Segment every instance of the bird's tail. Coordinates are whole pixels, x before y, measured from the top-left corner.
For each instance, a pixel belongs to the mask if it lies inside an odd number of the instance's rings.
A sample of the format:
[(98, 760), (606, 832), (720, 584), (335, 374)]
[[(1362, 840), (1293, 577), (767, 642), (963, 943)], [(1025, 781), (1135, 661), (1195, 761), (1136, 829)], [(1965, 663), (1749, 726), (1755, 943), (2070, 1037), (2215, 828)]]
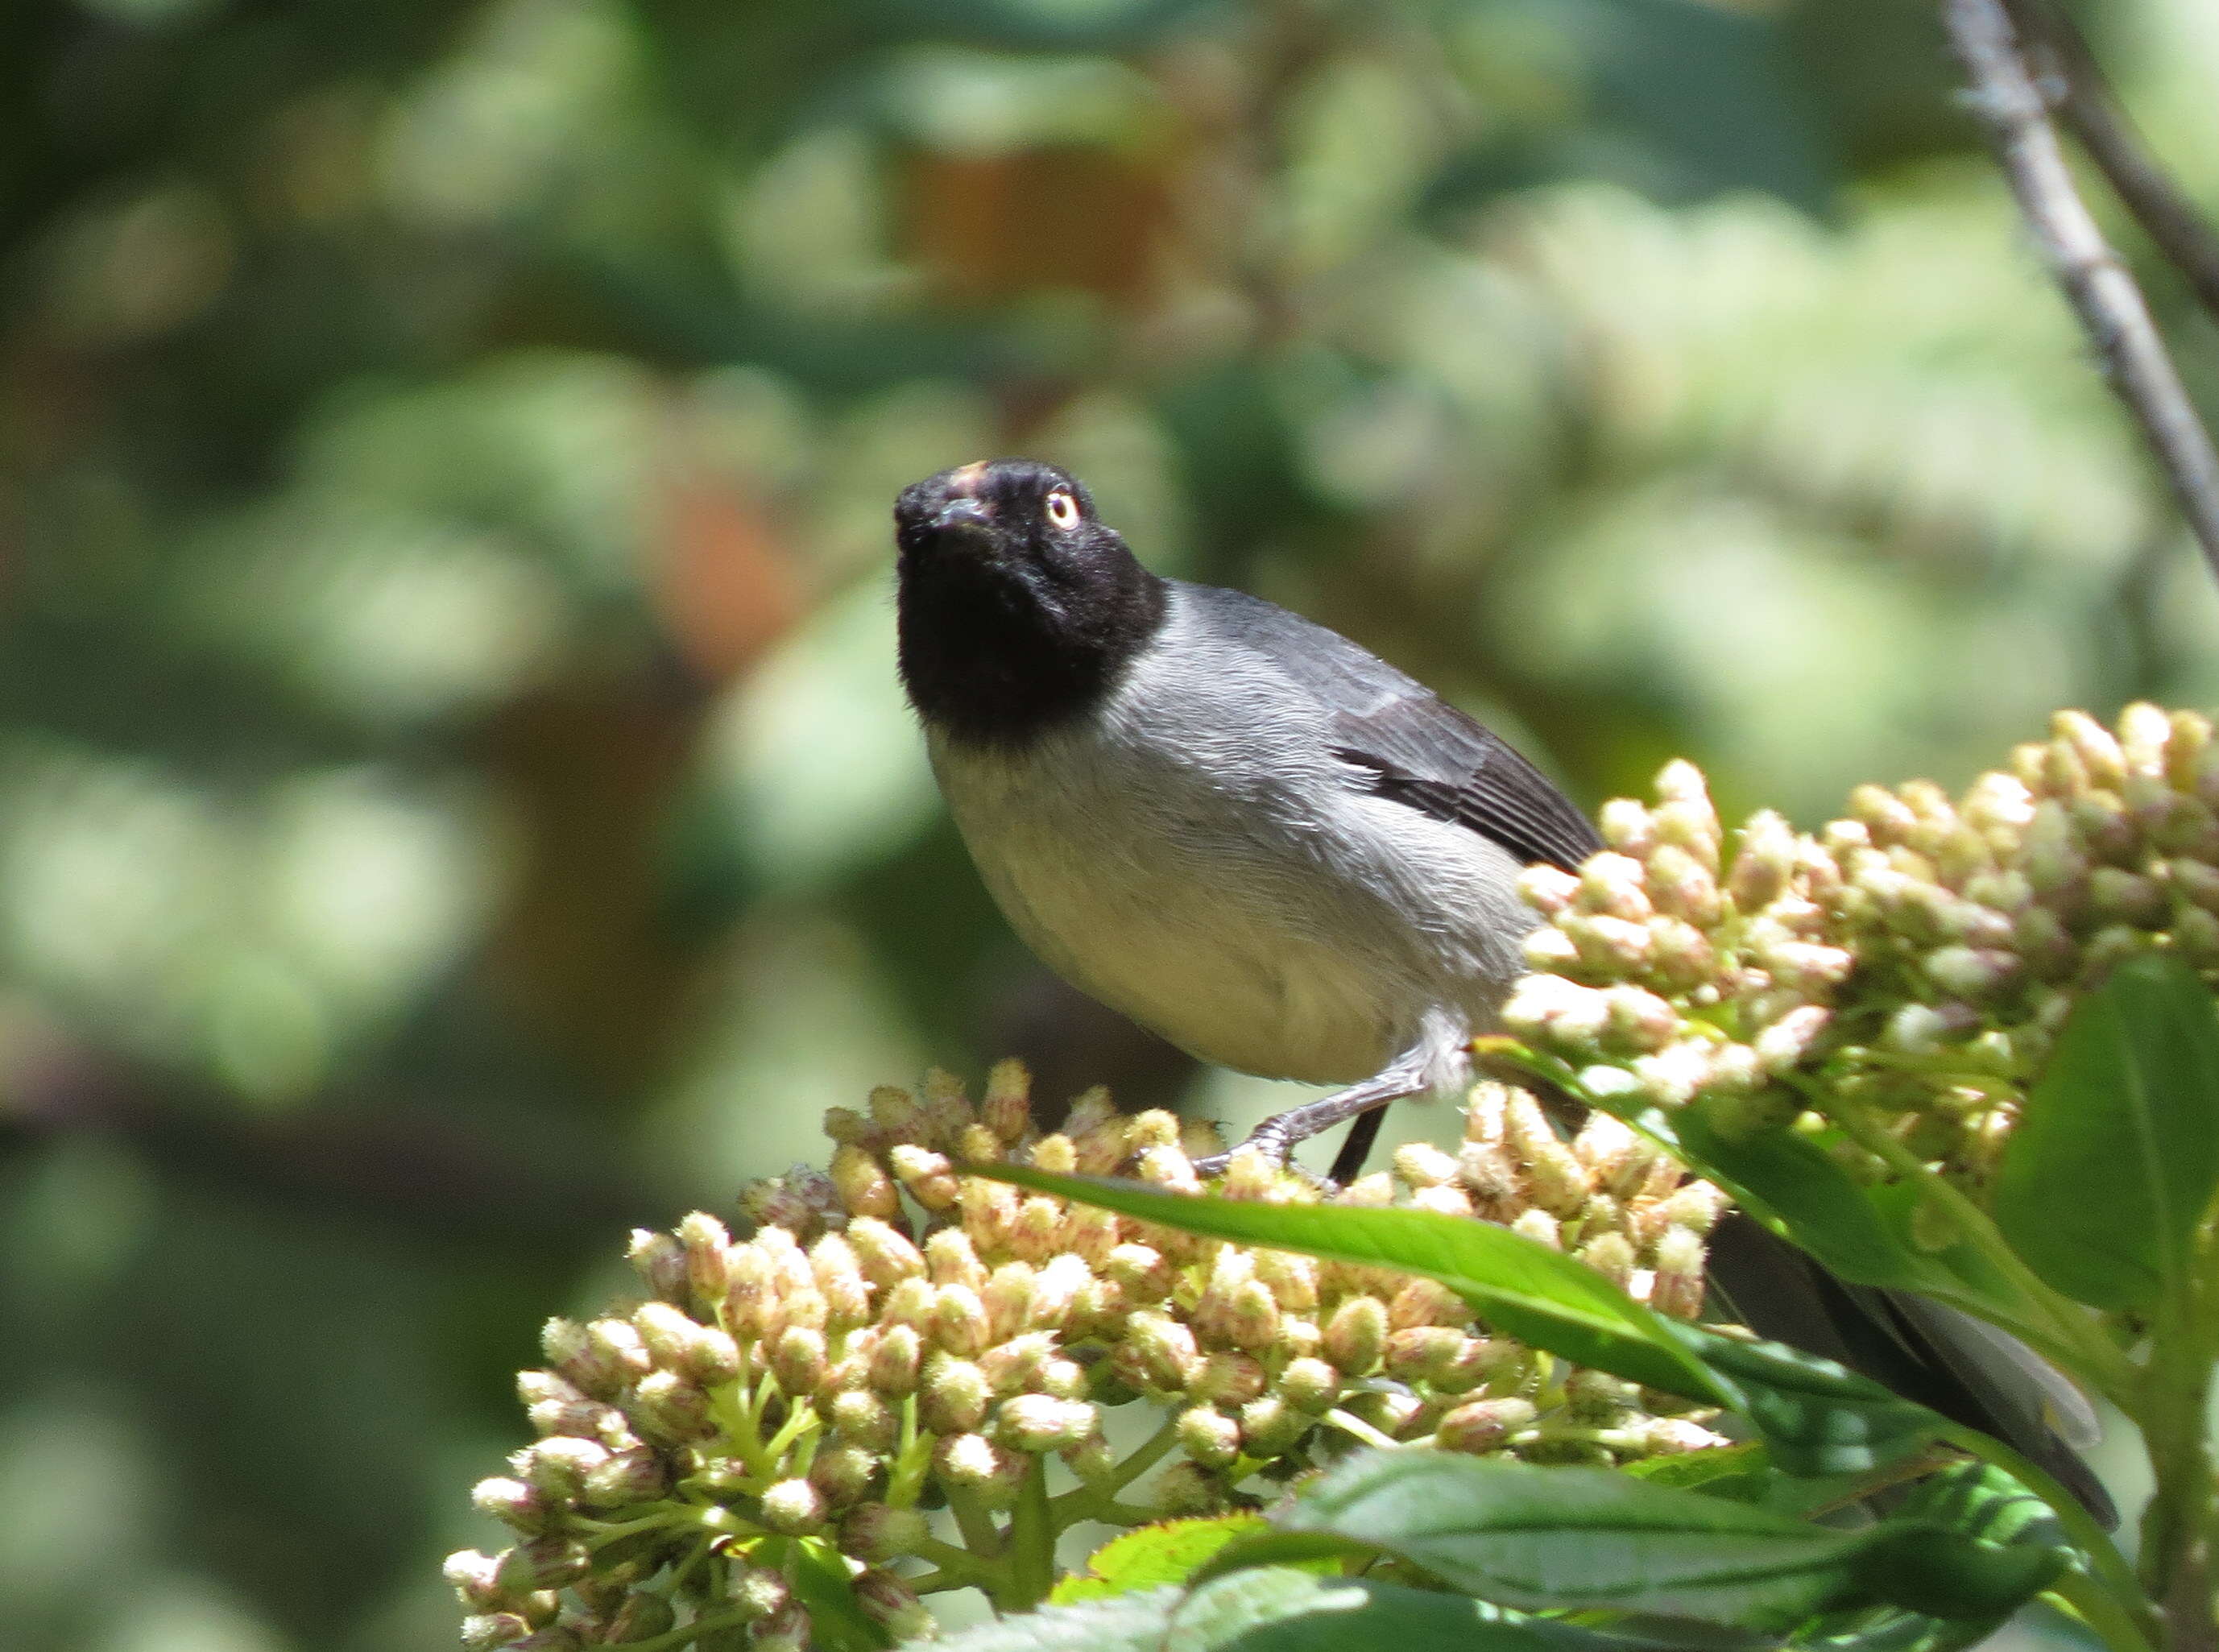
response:
[(2109, 1529), (2117, 1524), (2117, 1510), (2103, 1486), (2073, 1447), (2093, 1444), (2101, 1429), (2092, 1406), (2073, 1385), (2014, 1338), (1980, 1320), (1913, 1295), (1848, 1284), (1747, 1215), (1734, 1212), (1712, 1235), (1709, 1268), (1713, 1304), (1725, 1316), (1765, 1337), (1831, 1358), (1955, 1421), (2000, 1438), (2054, 1477)]

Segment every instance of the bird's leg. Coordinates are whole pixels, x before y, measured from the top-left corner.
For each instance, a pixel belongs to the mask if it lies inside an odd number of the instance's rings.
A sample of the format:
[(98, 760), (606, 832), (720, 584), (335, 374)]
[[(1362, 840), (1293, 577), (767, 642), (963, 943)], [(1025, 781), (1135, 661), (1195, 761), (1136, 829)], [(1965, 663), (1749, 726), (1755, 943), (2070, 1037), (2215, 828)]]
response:
[[(1415, 1048), (1402, 1055), (1378, 1074), (1339, 1092), (1274, 1115), (1258, 1127), (1241, 1146), (1259, 1148), (1276, 1163), (1286, 1164), (1294, 1146), (1353, 1117), (1358, 1121), (1335, 1159), (1331, 1180), (1343, 1183), (1358, 1172), (1377, 1133), (1383, 1109), (1390, 1102), (1428, 1090), (1426, 1051)], [(1231, 1155), (1221, 1154), (1196, 1162), (1195, 1169), (1204, 1177), (1221, 1173)]]

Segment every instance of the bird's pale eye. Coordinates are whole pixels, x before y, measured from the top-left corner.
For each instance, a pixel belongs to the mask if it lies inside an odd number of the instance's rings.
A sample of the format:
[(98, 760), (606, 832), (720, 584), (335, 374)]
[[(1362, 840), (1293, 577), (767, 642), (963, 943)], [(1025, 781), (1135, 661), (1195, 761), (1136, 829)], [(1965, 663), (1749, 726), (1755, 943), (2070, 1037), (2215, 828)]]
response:
[(1080, 511), (1074, 496), (1067, 491), (1059, 489), (1048, 494), (1045, 506), (1046, 512), (1052, 525), (1060, 530), (1067, 531), (1076, 526), (1080, 519)]

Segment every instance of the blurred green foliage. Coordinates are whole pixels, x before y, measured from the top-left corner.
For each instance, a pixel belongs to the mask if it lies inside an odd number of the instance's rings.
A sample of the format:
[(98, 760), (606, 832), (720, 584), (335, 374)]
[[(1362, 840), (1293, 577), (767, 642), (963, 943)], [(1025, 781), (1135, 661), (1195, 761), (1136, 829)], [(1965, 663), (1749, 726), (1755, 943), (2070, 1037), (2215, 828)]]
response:
[[(1110, 1078), (1134, 1102), (1178, 1093), (1185, 1064), (1045, 982), (994, 917), (940, 812), (892, 674), (886, 507), (905, 481), (996, 450), (1070, 463), (1159, 567), (1265, 593), (1345, 630), (1504, 724), (1593, 804), (1682, 752), (1708, 768), (1729, 813), (1766, 801), (1817, 819), (1861, 778), (1963, 780), (2060, 705), (2219, 699), (2219, 605), (2013, 225), (1920, 0), (1415, 0), (1399, 5), (1181, 0), (26, 0), (0, 9), (0, 1613), (10, 1646), (176, 1652), (417, 1649), (452, 1635), (435, 1556), (480, 1537), (461, 1494), (520, 1433), (507, 1386), (545, 1312), (594, 1301), (618, 1236), (815, 1152), (816, 1116), (874, 1082), (1024, 1050), (1053, 1093)], [(2205, 200), (2219, 196), (2219, 17), (2203, 0), (2118, 0), (2089, 19), (2147, 131)], [(2211, 336), (2151, 271), (2199, 390), (2216, 389)], [(1217, 1111), (1285, 1096), (1205, 1079)]]

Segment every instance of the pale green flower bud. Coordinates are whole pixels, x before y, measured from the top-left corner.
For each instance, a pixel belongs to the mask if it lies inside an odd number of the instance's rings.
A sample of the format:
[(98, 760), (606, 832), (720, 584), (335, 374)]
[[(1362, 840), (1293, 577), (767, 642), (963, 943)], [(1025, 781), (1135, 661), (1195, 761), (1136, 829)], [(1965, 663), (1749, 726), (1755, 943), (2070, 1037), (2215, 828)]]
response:
[(1731, 1205), (1730, 1198), (1724, 1191), (1708, 1182), (1691, 1181), (1675, 1191), (1663, 1204), (1669, 1226), (1686, 1228), (1699, 1235), (1707, 1233)]
[(1203, 1191), (1201, 1181), (1192, 1168), (1192, 1163), (1183, 1149), (1175, 1145), (1149, 1146), (1141, 1152), (1134, 1166), (1138, 1178), (1169, 1191), (1193, 1193)]
[(1080, 1293), (1093, 1283), (1092, 1272), (1082, 1258), (1068, 1252), (1052, 1257), (1034, 1274), (1027, 1317), (1018, 1329), (1058, 1330), (1065, 1325)]
[(1151, 1499), (1156, 1510), (1165, 1518), (1172, 1518), (1210, 1513), (1221, 1506), (1225, 1495), (1216, 1478), (1201, 1465), (1190, 1460), (1173, 1463), (1156, 1477)]
[(549, 1536), (534, 1537), (506, 1551), (499, 1557), (494, 1585), (504, 1596), (514, 1597), (544, 1589), (559, 1589), (587, 1571), (591, 1564), (591, 1552), (581, 1541)]
[(628, 1260), (652, 1295), (668, 1303), (682, 1303), (687, 1300), (690, 1282), (687, 1252), (679, 1241), (669, 1234), (646, 1229), (633, 1229), (627, 1251)]
[(851, 1216), (891, 1220), (901, 1212), (898, 1188), (878, 1158), (855, 1144), (837, 1147), (832, 1157), (830, 1173), (842, 1202)]
[(1188, 1390), (1194, 1399), (1236, 1407), (1261, 1394), (1268, 1381), (1262, 1363), (1252, 1355), (1231, 1351), (1220, 1351), (1206, 1357)]
[(1752, 1046), (1766, 1072), (1776, 1076), (1786, 1073), (1801, 1063), (1826, 1029), (1832, 1018), (1832, 1011), (1812, 1004), (1790, 1011), (1758, 1034)]
[(1572, 913), (1557, 919), (1557, 928), (1571, 939), (1582, 965), (1589, 971), (1607, 977), (1620, 977), (1640, 971), (1649, 963), (1651, 941), (1647, 923), (1602, 915)]
[(1119, 1466), (1116, 1453), (1103, 1437), (1097, 1433), (1074, 1445), (1067, 1447), (1060, 1454), (1065, 1463), (1082, 1482), (1091, 1485), (1099, 1484), (1116, 1473)]
[(2199, 906), (2184, 909), (2174, 920), (2172, 931), (2176, 943), (2191, 963), (2199, 969), (2209, 971), (2219, 967), (2219, 917)]
[(708, 1396), (699, 1386), (677, 1371), (658, 1370), (640, 1380), (627, 1409), (645, 1436), (668, 1444), (681, 1444), (712, 1433)]
[(480, 1480), (473, 1488), (471, 1502), (477, 1512), (499, 1520), (518, 1531), (529, 1534), (543, 1531), (558, 1512), (554, 1505), (565, 1499), (552, 1499), (525, 1480), (507, 1477), (494, 1477)]
[(957, 1204), (961, 1186), (947, 1155), (915, 1145), (903, 1144), (890, 1148), (886, 1158), (896, 1177), (923, 1208), (936, 1213), (948, 1211)]
[(822, 1527), (828, 1513), (824, 1495), (807, 1480), (794, 1478), (779, 1481), (766, 1489), (760, 1502), (762, 1522), (772, 1530), (787, 1536), (810, 1535)]
[(1518, 888), (1526, 904), (1545, 916), (1554, 917), (1569, 910), (1582, 886), (1579, 877), (1551, 865), (1542, 863), (1527, 867), (1520, 876)]
[(2088, 860), (2069, 810), (2055, 799), (2045, 799), (2037, 807), (2022, 837), (2020, 864), (2029, 881), (2038, 895), (2053, 894), (2087, 874)]
[(912, 1324), (896, 1323), (882, 1326), (870, 1357), (868, 1379), (870, 1388), (885, 1396), (898, 1398), (915, 1391), (923, 1351), (923, 1338)]
[(1716, 879), (1716, 852), (1714, 845), (1706, 855), (1700, 848), (1664, 842), (1649, 855), (1646, 888), (1655, 908), (1662, 914), (1684, 921), (1700, 930), (1706, 930), (1719, 922), (1724, 908)]
[(1607, 1016), (1607, 1038), (1614, 1047), (1632, 1052), (1655, 1053), (1666, 1047), (1678, 1034), (1681, 1023), (1676, 1011), (1664, 999), (1639, 987), (1621, 984), (1604, 991)]
[(1522, 1213), (1510, 1224), (1511, 1229), (1524, 1237), (1557, 1249), (1562, 1247), (1561, 1229), (1557, 1218), (1543, 1208), (1531, 1208)]
[(842, 1552), (873, 1564), (882, 1564), (917, 1551), (931, 1536), (929, 1518), (918, 1510), (874, 1502), (856, 1507), (843, 1518), (839, 1528), (839, 1546)]
[(1042, 1332), (1021, 1334), (985, 1351), (978, 1362), (995, 1395), (1003, 1396), (1034, 1388), (1054, 1352), (1055, 1343), (1052, 1333)]
[(1512, 1033), (1528, 1040), (1570, 1052), (1591, 1055), (1601, 1053), (1601, 1042), (1609, 1019), (1609, 1004), (1602, 993), (1554, 974), (1529, 974), (1518, 981), (1500, 1015), (1503, 1024)]
[(813, 1394), (825, 1376), (827, 1346), (824, 1333), (808, 1326), (791, 1326), (780, 1336), (770, 1365), (781, 1389), (791, 1398)]
[(2053, 714), (2052, 724), (2054, 738), (2069, 743), (2087, 777), (2094, 785), (2116, 791), (2126, 776), (2126, 763), (2119, 744), (2109, 731), (2085, 713), (2074, 710), (2063, 710)]
[(609, 1460), (612, 1453), (598, 1442), (569, 1436), (556, 1436), (539, 1441), (513, 1459), (523, 1479), (544, 1497), (558, 1503), (574, 1500), (582, 1494), (587, 1475)]
[(1420, 1188), (1413, 1193), (1408, 1202), (1409, 1208), (1468, 1220), (1476, 1214), (1472, 1201), (1461, 1187), (1451, 1186)]
[(1341, 1371), (1357, 1376), (1370, 1376), (1377, 1367), (1383, 1354), (1389, 1329), (1386, 1306), (1373, 1296), (1359, 1295), (1348, 1298), (1337, 1307), (1325, 1326), (1323, 1346), (1327, 1357)]
[(963, 1227), (978, 1251), (985, 1256), (1008, 1251), (1013, 1234), (1021, 1197), (1013, 1187), (974, 1177), (964, 1180), (960, 1197)]
[(1281, 1251), (1263, 1251), (1253, 1254), (1255, 1276), (1269, 1289), (1278, 1307), (1286, 1313), (1308, 1314), (1314, 1312), (1318, 1305), (1319, 1266), (1315, 1258)]
[(787, 1608), (791, 1599), (791, 1589), (781, 1572), (770, 1567), (737, 1566), (732, 1569), (727, 1582), (727, 1598), (742, 1612), (756, 1622), (769, 1618)]
[(992, 1387), (981, 1369), (973, 1361), (936, 1353), (927, 1364), (919, 1398), (920, 1413), (932, 1432), (945, 1434), (971, 1432), (980, 1427), (992, 1399)]
[(1031, 1164), (1035, 1168), (1056, 1174), (1072, 1174), (1078, 1168), (1078, 1155), (1072, 1139), (1067, 1133), (1060, 1133), (1042, 1138), (1033, 1145), (1029, 1156)]
[(1394, 1331), (1389, 1335), (1383, 1355), (1384, 1368), (1389, 1376), (1407, 1382), (1429, 1382), (1437, 1372), (1448, 1369), (1461, 1354), (1467, 1339), (1461, 1332), (1444, 1326), (1421, 1326)]
[(1524, 959), (1529, 971), (1535, 976), (1546, 977), (1563, 975), (1581, 967), (1580, 951), (1570, 937), (1559, 928), (1545, 926), (1531, 931), (1521, 942)]
[[(812, 1623), (805, 1606), (795, 1601), (754, 1627), (746, 1643), (749, 1652), (808, 1652), (811, 1643)], [(727, 1652), (727, 1649), (717, 1647), (697, 1639), (695, 1644), (699, 1652)]]
[(856, 1600), (868, 1616), (885, 1627), (897, 1643), (937, 1636), (937, 1621), (907, 1583), (892, 1571), (871, 1568), (855, 1576), (851, 1584)]
[(1644, 868), (1640, 860), (1607, 851), (1591, 856), (1582, 867), (1578, 878), (1577, 905), (1583, 912), (1644, 923), (1652, 915), (1651, 903), (1644, 887)]
[(461, 1642), (465, 1652), (495, 1652), (519, 1642), (530, 1630), (523, 1618), (515, 1612), (475, 1613), (464, 1618), (461, 1626)]
[[(975, 1357), (996, 1338), (987, 1308), (979, 1294), (959, 1284), (938, 1289), (933, 1319), (933, 1339), (938, 1346), (959, 1356)], [(1010, 1264), (998, 1270), (989, 1284), (988, 1294), (1004, 1300), (1013, 1289), (1029, 1295), (1029, 1270), (1022, 1264)]]
[[(1290, 1360), (1282, 1372), (1275, 1391), (1288, 1403), (1306, 1413), (1318, 1413), (1330, 1407), (1339, 1397), (1343, 1384), (1339, 1372), (1324, 1360), (1309, 1356)], [(1380, 1326), (1380, 1344), (1383, 1349), (1384, 1323)]]
[(1007, 1449), (1038, 1455), (1078, 1444), (1097, 1431), (1097, 1419), (1093, 1407), (1079, 1400), (1058, 1399), (1046, 1394), (1024, 1394), (1004, 1400), (996, 1411), (995, 1438)]
[(1209, 1407), (1194, 1407), (1182, 1413), (1178, 1420), (1178, 1438), (1182, 1449), (1191, 1461), (1206, 1468), (1221, 1469), (1231, 1466), (1240, 1455), (1241, 1434), (1237, 1422)]
[(935, 1286), (962, 1285), (974, 1291), (984, 1289), (990, 1272), (979, 1258), (968, 1234), (962, 1228), (953, 1227), (939, 1229), (926, 1238), (923, 1251), (929, 1276)]
[(849, 1443), (830, 1445), (818, 1450), (809, 1469), (808, 1480), (821, 1494), (829, 1508), (840, 1509), (852, 1506), (870, 1494), (877, 1483), (881, 1460), (880, 1454)]
[(642, 1448), (612, 1453), (607, 1459), (587, 1472), (580, 1500), (589, 1508), (600, 1510), (618, 1508), (662, 1498), (668, 1490), (668, 1475), (663, 1464), (654, 1451)]
[(1020, 1202), (1011, 1239), (1012, 1248), (1021, 1258), (1038, 1264), (1061, 1250), (1066, 1226), (1066, 1208), (1057, 1201), (1036, 1195)]
[(442, 1574), (465, 1607), (476, 1612), (494, 1612), (505, 1605), (511, 1592), (500, 1581), (503, 1559), (476, 1550), (463, 1550), (449, 1555), (443, 1563)]
[(619, 1394), (637, 1374), (624, 1361), (612, 1357), (593, 1339), (587, 1326), (574, 1320), (550, 1318), (542, 1330), (542, 1346), (546, 1357), (558, 1373), (581, 1392), (605, 1400)]
[(1978, 999), (1991, 996), (2008, 984), (2019, 967), (2019, 960), (2014, 953), (1955, 946), (1936, 948), (1922, 960), (1926, 975), (1942, 991), (1958, 998)]
[(2210, 748), (2212, 730), (2208, 719), (2192, 711), (2179, 711), (2171, 713), (2172, 736), (2166, 749), (2166, 773), (2172, 784), (2185, 793), (2198, 790), (2204, 759)]
[(829, 1419), (837, 1436), (873, 1450), (891, 1450), (898, 1436), (898, 1419), (880, 1394), (867, 1388), (835, 1394), (826, 1407)]
[(2092, 908), (2101, 916), (2147, 928), (2162, 922), (2167, 905), (2160, 888), (2153, 879), (2110, 866), (2098, 866), (2089, 875), (2089, 891)]
[(1581, 1245), (1576, 1253), (1579, 1259), (1623, 1289), (1631, 1279), (1637, 1260), (1632, 1244), (1622, 1233), (1610, 1232), (1599, 1234)]
[(1000, 1461), (991, 1442), (977, 1432), (953, 1434), (941, 1440), (934, 1453), (935, 1469), (951, 1487), (975, 1492), (991, 1485), (1000, 1473)]
[(1615, 798), (1605, 802), (1596, 817), (1602, 839), (1613, 849), (1637, 859), (1645, 858), (1655, 844), (1655, 833), (1649, 810), (1636, 799)]
[(1514, 1434), (1533, 1425), (1538, 1414), (1532, 1403), (1523, 1399), (1510, 1397), (1472, 1401), (1452, 1409), (1443, 1416), (1436, 1430), (1436, 1442), (1443, 1449), (1480, 1455), (1505, 1448)]
[(888, 1291), (880, 1307), (880, 1327), (906, 1324), (928, 1337), (935, 1327), (940, 1293), (924, 1278), (904, 1279)]

